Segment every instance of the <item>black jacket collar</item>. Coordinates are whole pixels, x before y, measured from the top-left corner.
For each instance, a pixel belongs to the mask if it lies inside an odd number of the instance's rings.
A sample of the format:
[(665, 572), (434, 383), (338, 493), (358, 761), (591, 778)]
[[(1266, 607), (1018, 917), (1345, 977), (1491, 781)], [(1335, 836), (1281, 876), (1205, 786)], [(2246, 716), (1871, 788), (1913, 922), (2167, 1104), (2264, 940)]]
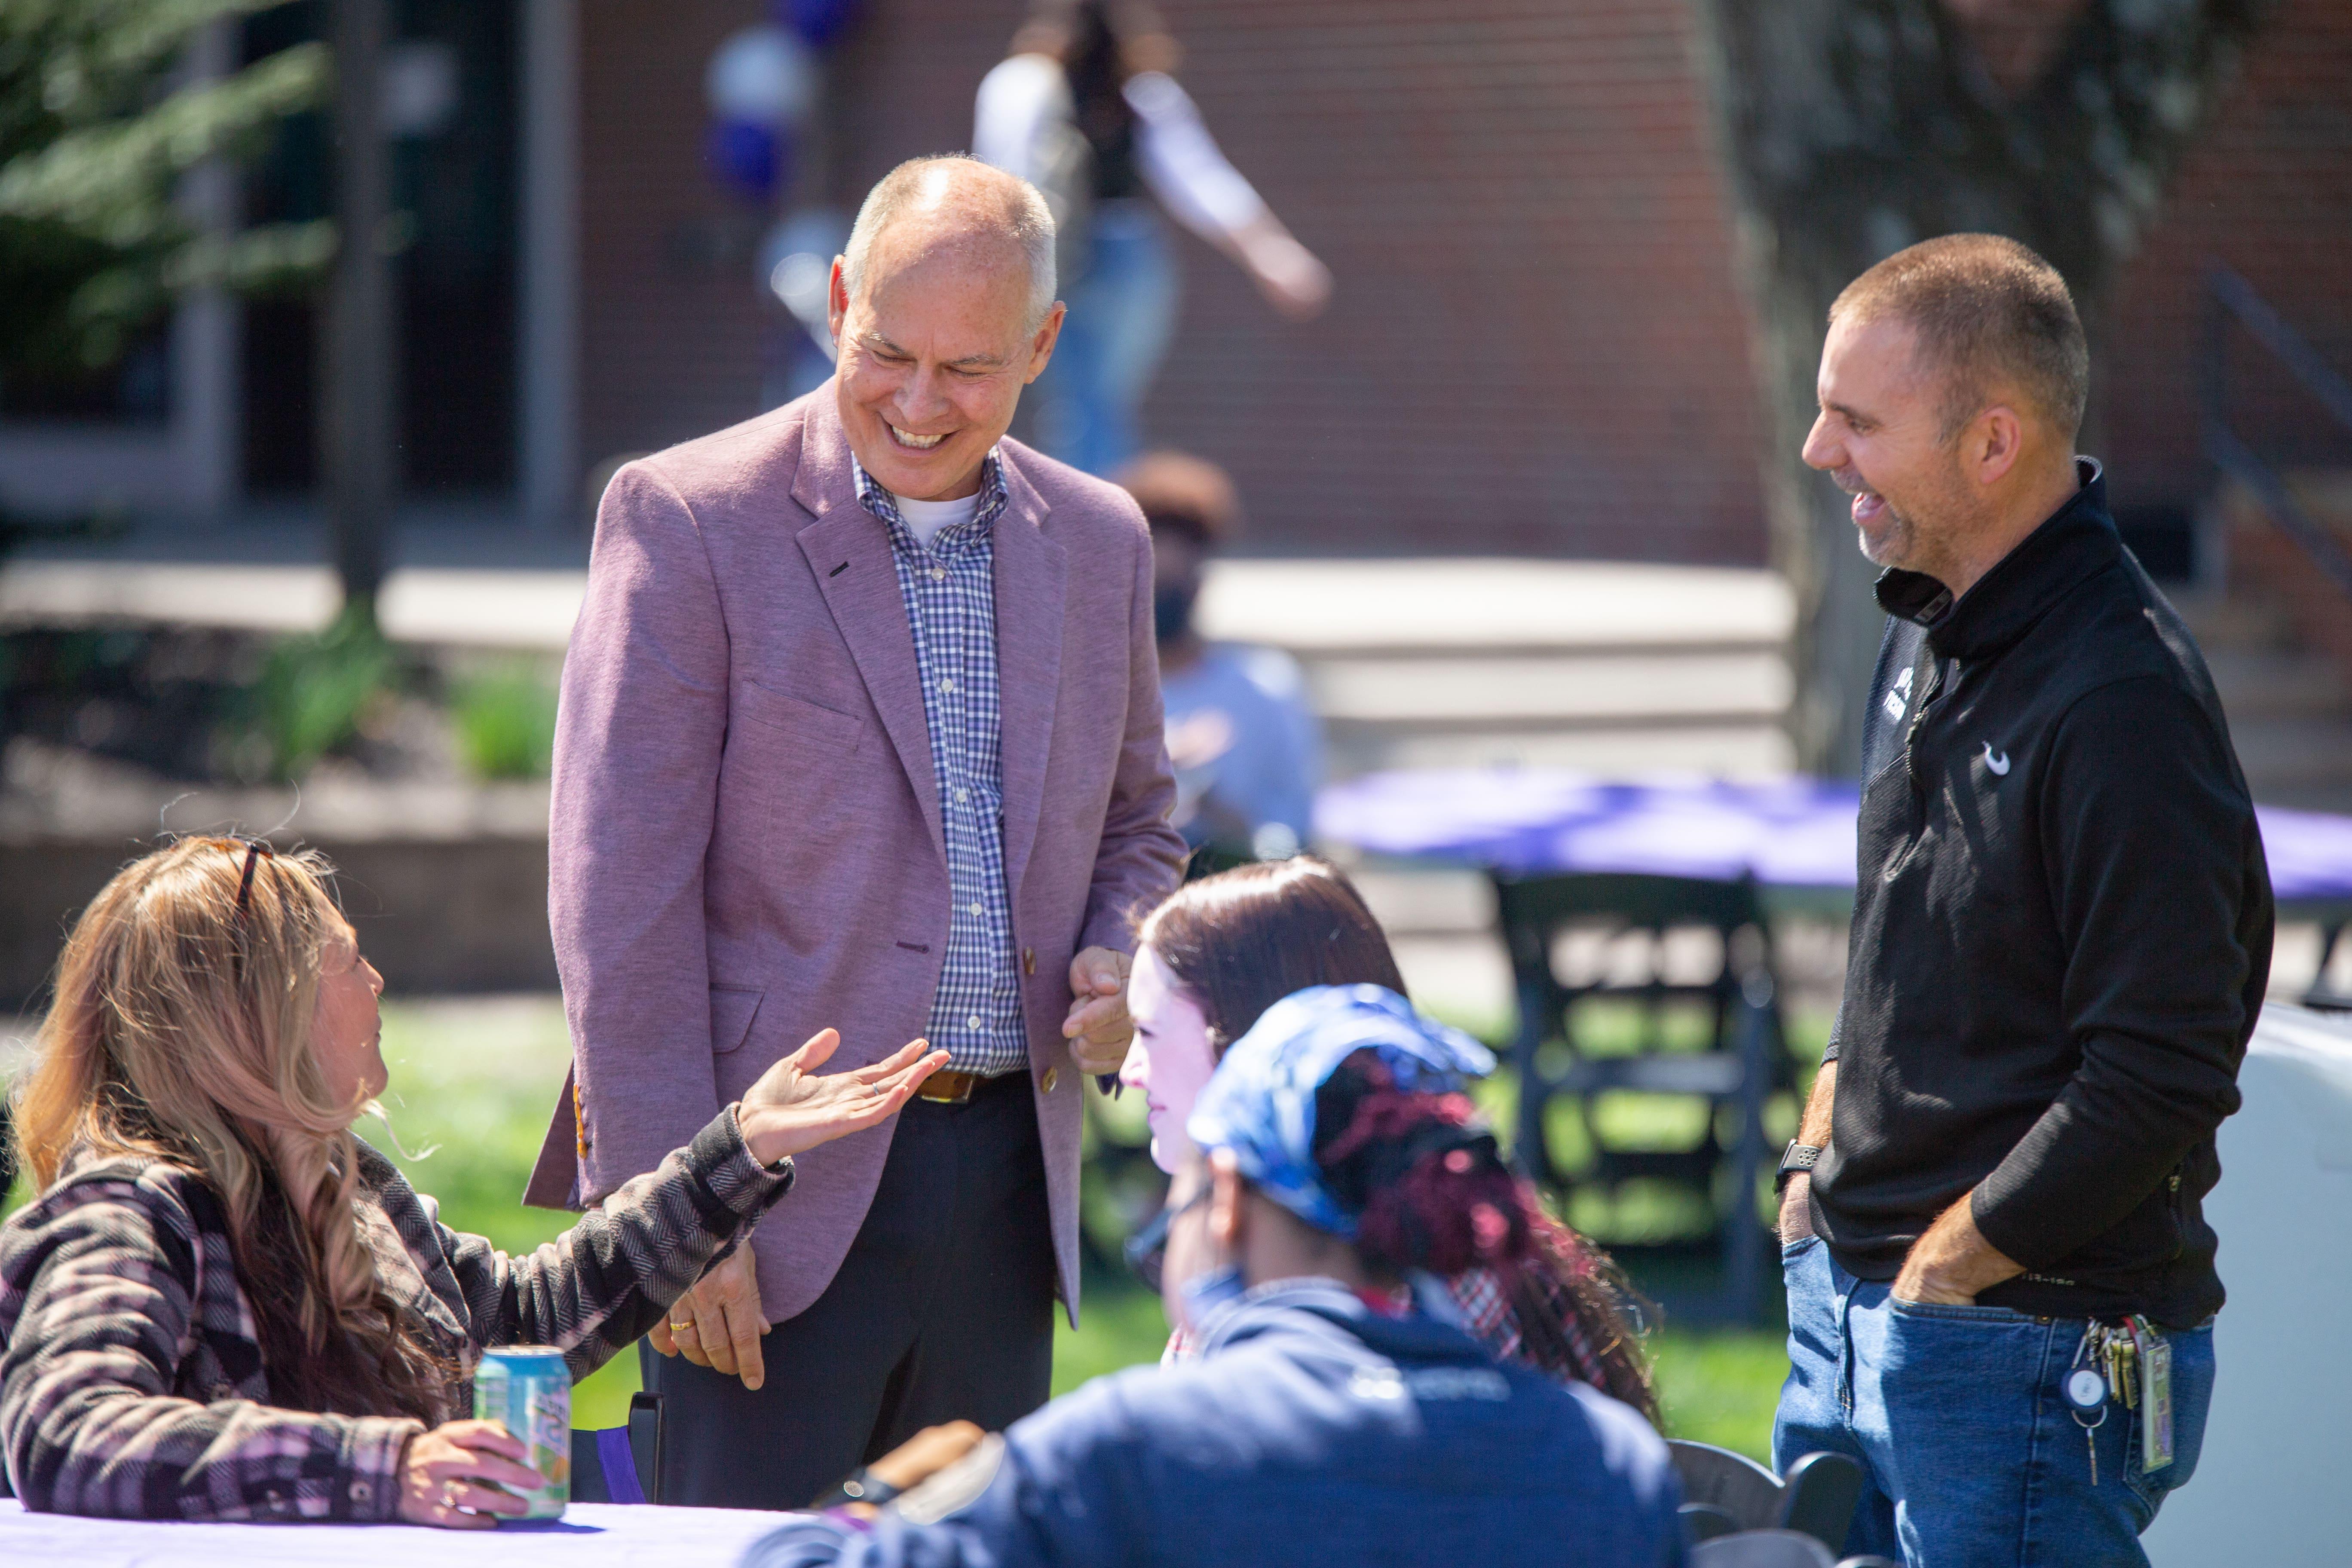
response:
[(1879, 577), (1875, 589), (1878, 602), (1888, 614), (1927, 627), (1928, 644), (1937, 657), (1976, 659), (1995, 656), (2016, 641), (2066, 592), (2117, 558), (2121, 546), (2105, 502), (2103, 473), (2094, 458), (2076, 459), (2082, 484), (2074, 497), (1957, 601), (1942, 583), (1923, 574), (1891, 567)]

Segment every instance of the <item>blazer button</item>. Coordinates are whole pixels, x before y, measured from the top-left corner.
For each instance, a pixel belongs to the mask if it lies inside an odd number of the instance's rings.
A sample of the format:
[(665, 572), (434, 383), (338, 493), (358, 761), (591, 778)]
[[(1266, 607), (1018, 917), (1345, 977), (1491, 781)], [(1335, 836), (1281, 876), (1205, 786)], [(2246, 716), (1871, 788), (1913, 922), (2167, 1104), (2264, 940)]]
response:
[(1049, 1095), (1055, 1091), (1058, 1082), (1058, 1068), (1050, 1066), (1045, 1071), (1041, 1081), (1041, 1086), (1044, 1092)]
[(1023, 948), (1022, 960), (1024, 974), (1034, 976), (1036, 971), (1034, 952), (1033, 948)]

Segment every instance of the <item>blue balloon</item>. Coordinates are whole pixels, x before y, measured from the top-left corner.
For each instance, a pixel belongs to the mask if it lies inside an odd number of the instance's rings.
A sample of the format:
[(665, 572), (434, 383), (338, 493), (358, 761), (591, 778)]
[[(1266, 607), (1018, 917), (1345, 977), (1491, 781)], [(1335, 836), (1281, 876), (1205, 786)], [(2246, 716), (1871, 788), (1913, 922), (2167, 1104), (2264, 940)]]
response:
[(782, 183), (790, 152), (777, 130), (762, 124), (740, 121), (713, 122), (706, 135), (704, 152), (706, 164), (715, 180), (730, 193), (757, 202), (771, 198)]
[(859, 0), (774, 0), (773, 12), (779, 24), (792, 27), (812, 47), (824, 47), (839, 37), (856, 18)]

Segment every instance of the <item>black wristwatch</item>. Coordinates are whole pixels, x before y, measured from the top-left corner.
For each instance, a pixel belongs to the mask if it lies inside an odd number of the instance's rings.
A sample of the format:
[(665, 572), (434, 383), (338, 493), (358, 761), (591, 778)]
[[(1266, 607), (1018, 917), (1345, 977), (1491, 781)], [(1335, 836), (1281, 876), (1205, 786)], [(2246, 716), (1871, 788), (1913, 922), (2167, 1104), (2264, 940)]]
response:
[(1789, 1182), (1796, 1173), (1811, 1172), (1824, 1152), (1823, 1148), (1791, 1141), (1785, 1151), (1775, 1175), (1774, 1187), (1776, 1194), (1783, 1193)]
[(816, 1500), (811, 1507), (815, 1511), (857, 1502), (879, 1506), (899, 1495), (901, 1489), (874, 1476), (865, 1467), (861, 1467), (830, 1493)]

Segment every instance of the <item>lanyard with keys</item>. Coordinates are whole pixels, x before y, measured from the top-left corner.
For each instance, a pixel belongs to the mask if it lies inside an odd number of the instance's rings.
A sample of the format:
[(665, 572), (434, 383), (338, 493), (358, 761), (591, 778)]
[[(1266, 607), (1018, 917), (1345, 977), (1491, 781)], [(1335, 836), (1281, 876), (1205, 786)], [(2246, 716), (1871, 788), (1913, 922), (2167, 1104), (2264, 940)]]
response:
[(2092, 1486), (2099, 1484), (2095, 1432), (2105, 1421), (2110, 1399), (2118, 1399), (2140, 1420), (2142, 1472), (2160, 1470), (2173, 1462), (2170, 1371), (2171, 1347), (2146, 1318), (2135, 1315), (2116, 1325), (2089, 1322), (2061, 1386), (2062, 1395), (2077, 1425), (2085, 1432)]

